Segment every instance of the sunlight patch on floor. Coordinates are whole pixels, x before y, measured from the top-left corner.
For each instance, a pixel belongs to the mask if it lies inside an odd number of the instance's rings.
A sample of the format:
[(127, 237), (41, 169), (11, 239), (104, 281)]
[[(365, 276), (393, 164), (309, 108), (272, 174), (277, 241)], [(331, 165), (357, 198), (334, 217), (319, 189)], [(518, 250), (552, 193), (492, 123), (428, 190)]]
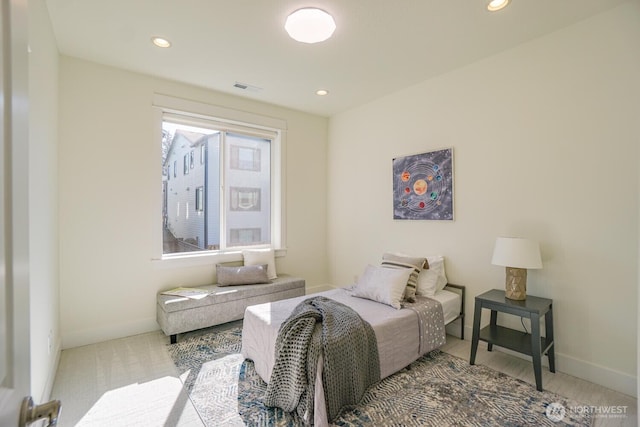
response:
[(169, 376), (143, 383), (136, 383), (105, 392), (78, 423), (77, 426), (111, 426), (120, 425), (126, 419), (126, 426), (165, 426), (168, 420), (179, 419), (188, 403), (188, 397), (182, 386), (182, 382), (177, 378)]

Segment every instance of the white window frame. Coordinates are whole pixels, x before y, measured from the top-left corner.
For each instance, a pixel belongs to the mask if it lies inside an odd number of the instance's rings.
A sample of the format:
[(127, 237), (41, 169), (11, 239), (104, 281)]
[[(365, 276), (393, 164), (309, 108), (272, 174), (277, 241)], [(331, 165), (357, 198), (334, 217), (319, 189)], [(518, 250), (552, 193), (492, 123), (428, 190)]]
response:
[[(189, 118), (193, 119), (193, 125), (198, 125), (204, 121), (224, 130), (246, 133), (247, 127), (256, 129), (256, 136), (266, 133), (276, 134), (271, 143), (271, 227), (272, 233), (270, 245), (254, 246), (250, 248), (260, 248), (269, 247), (275, 249), (277, 257), (286, 254), (286, 225), (285, 211), (286, 201), (284, 189), (286, 173), (284, 160), (285, 156), (287, 125), (285, 120), (174, 97), (155, 93), (153, 103), (153, 125), (155, 130), (152, 145), (153, 154), (151, 157), (157, 164), (161, 164), (162, 154), (160, 141), (162, 137), (162, 123), (165, 116), (174, 118), (178, 117), (188, 125)], [(223, 262), (242, 261), (242, 248), (231, 248), (221, 251), (207, 251), (188, 253), (162, 254), (162, 218), (159, 214), (162, 210), (162, 192), (157, 190), (162, 171), (160, 170), (149, 179), (154, 196), (153, 210), (150, 216), (154, 239), (151, 260), (162, 266), (189, 266)]]

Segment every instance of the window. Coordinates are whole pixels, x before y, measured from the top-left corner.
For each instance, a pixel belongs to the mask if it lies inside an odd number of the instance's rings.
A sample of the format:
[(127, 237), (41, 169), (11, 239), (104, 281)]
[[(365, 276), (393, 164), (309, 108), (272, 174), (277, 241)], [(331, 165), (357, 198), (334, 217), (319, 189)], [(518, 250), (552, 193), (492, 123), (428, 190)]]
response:
[(233, 145), (230, 152), (231, 158), (231, 168), (235, 169), (244, 170), (260, 171), (260, 150), (253, 148)]
[(201, 212), (204, 210), (204, 188), (205, 187), (201, 186), (197, 188), (196, 189), (196, 201), (195, 199), (196, 205), (196, 211)]
[(230, 246), (244, 246), (261, 242), (261, 229), (257, 228), (247, 228), (243, 229), (230, 229)]
[(230, 187), (230, 207), (232, 211), (260, 211), (260, 198), (261, 188), (248, 188)]
[[(163, 256), (178, 255), (185, 252), (214, 251), (218, 252), (235, 251), (240, 247), (263, 246), (278, 248), (282, 241), (280, 219), (281, 187), (279, 170), (272, 169), (274, 165), (279, 166), (280, 140), (281, 132), (277, 129), (230, 122), (188, 113), (180, 114), (171, 109), (162, 113), (162, 132), (170, 142), (170, 147), (163, 151), (163, 165), (174, 164), (174, 177), (166, 185), (162, 208), (163, 240)], [(181, 157), (183, 161), (183, 175), (175, 176), (175, 164)], [(200, 165), (196, 168), (195, 151), (199, 149)]]

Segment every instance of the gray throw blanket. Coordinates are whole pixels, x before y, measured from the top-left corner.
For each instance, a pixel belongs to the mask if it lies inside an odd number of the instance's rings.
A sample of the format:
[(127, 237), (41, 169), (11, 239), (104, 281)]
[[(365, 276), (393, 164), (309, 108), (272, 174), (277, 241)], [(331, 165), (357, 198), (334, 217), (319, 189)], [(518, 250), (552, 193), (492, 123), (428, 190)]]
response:
[(321, 353), (323, 357), (323, 369), (322, 376), (329, 423), (338, 415), (343, 407), (357, 404), (368, 387), (380, 380), (379, 358), (376, 339), (372, 327), (352, 309), (343, 304), (321, 296), (307, 299), (298, 305), (287, 320), (281, 325), (276, 342), (276, 360), (267, 389), (265, 405), (279, 407), (288, 412), (296, 410), (299, 416), (308, 424), (313, 424), (314, 393), (318, 359)]

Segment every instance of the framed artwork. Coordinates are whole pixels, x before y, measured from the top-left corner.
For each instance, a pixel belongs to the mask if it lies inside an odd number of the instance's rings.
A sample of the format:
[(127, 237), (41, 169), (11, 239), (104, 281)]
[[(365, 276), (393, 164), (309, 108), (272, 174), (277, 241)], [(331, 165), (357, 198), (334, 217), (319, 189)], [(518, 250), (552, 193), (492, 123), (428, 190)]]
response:
[(393, 211), (394, 219), (405, 220), (453, 220), (453, 149), (450, 148), (408, 156), (393, 158)]

